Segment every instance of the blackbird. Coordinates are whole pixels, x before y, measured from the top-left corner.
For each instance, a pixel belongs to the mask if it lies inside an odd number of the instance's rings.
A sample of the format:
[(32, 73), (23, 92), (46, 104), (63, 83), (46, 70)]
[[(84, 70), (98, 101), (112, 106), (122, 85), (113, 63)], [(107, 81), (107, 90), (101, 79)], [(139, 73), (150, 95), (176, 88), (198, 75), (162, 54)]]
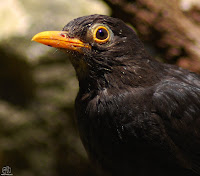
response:
[(191, 176), (200, 175), (200, 75), (188, 71), (179, 67), (158, 62), (154, 59), (146, 52), (142, 43), (132, 29), (119, 19), (114, 18), (102, 15), (91, 15), (74, 19), (65, 26), (62, 31), (48, 31), (39, 33), (34, 36), (32, 40), (43, 44), (64, 50), (70, 55), (70, 59), (75, 69), (79, 83), (79, 92), (75, 101), (75, 111), (80, 137), (89, 157), (94, 164), (102, 169), (107, 173), (114, 176), (122, 175), (129, 176)]

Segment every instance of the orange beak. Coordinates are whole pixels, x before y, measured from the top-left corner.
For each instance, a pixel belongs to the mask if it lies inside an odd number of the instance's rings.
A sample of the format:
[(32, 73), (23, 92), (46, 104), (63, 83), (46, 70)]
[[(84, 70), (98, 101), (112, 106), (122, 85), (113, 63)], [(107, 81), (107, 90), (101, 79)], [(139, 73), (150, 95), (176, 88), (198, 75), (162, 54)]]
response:
[(71, 38), (67, 36), (67, 32), (65, 31), (44, 31), (46, 32), (41, 32), (35, 35), (32, 39), (32, 41), (34, 41), (50, 46), (57, 48), (61, 48), (69, 50), (81, 52), (83, 48), (87, 48), (89, 49), (92, 47), (88, 44), (83, 42), (76, 38)]

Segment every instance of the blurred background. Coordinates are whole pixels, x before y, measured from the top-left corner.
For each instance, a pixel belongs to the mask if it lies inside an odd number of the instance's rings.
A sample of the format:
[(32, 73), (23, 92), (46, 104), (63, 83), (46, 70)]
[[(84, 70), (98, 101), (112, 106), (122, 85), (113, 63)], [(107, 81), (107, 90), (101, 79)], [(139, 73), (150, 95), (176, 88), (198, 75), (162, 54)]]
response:
[(60, 30), (71, 20), (80, 16), (95, 14), (104, 14), (120, 18), (135, 28), (136, 31), (141, 39), (145, 44), (146, 49), (158, 60), (172, 64), (176, 64), (187, 69), (200, 73), (200, 0), (194, 0), (110, 0), (63, 0), (56, 0), (52, 1), (44, 0), (8, 0), (4, 1), (0, 1), (0, 173), (2, 167), (7, 166), (11, 167), (13, 175), (24, 176), (93, 176), (97, 174), (95, 170), (89, 162), (87, 156), (79, 138), (74, 117), (74, 112), (73, 105), (78, 89), (78, 83), (75, 77), (75, 73), (65, 54), (55, 49), (31, 41), (31, 39), (36, 33), (47, 30)]

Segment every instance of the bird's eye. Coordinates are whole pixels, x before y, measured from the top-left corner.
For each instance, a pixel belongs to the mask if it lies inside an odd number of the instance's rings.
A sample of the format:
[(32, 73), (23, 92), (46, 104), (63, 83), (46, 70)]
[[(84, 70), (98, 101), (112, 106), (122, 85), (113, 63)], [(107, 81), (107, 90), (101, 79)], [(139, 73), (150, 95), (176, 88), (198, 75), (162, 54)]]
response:
[(107, 30), (103, 28), (99, 28), (96, 33), (96, 38), (100, 40), (106, 40), (104, 39), (108, 38), (108, 34)]
[(109, 31), (106, 27), (102, 26), (98, 26), (95, 30), (93, 36), (94, 40), (98, 43), (106, 43), (109, 39), (110, 35)]

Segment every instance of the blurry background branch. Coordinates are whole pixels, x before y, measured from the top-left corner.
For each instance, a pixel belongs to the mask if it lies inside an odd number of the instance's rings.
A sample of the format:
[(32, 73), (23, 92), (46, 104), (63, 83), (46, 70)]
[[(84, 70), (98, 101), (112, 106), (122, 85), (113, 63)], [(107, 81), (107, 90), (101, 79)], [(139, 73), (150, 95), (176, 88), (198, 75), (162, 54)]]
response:
[(72, 4), (70, 0), (59, 0), (55, 1), (41, 0), (9, 0), (0, 2), (0, 102), (0, 169), (4, 166), (9, 165), (12, 169), (13, 175), (28, 176), (87, 176), (96, 174), (88, 160), (85, 152), (79, 138), (74, 119), (73, 104), (78, 88), (78, 84), (75, 77), (75, 73), (65, 54), (49, 47), (35, 43), (30, 41), (33, 35), (39, 32), (47, 30), (61, 30), (63, 26), (73, 19), (77, 17), (96, 13), (110, 15), (120, 18), (134, 27), (150, 53), (156, 58), (163, 61), (179, 65), (194, 71), (200, 72), (200, 0), (194, 0), (111, 0), (74, 0)]
[(168, 1), (164, 0), (131, 0), (133, 1), (125, 0), (104, 0), (111, 7), (112, 11), (112, 16), (120, 18), (129, 23), (133, 25), (140, 36), (143, 40), (156, 49), (162, 59), (167, 62), (171, 63), (175, 63), (185, 68), (189, 69), (193, 71), (200, 72), (200, 6), (200, 1), (188, 0), (172, 0)]

